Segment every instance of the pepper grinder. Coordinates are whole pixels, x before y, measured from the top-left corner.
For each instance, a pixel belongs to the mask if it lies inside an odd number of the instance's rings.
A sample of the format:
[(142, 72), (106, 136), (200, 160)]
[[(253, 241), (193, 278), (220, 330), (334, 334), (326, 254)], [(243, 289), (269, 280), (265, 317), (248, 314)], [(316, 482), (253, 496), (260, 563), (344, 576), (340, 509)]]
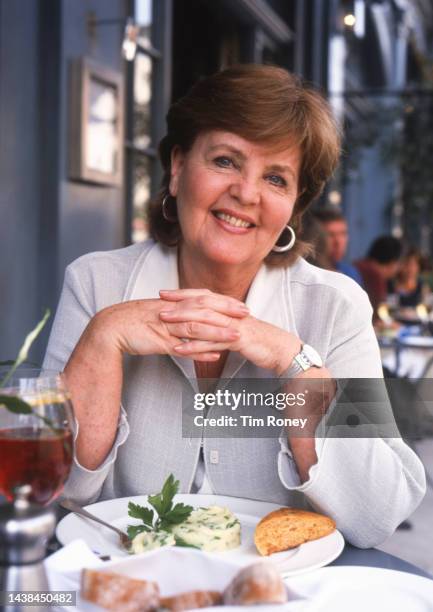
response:
[[(28, 484), (17, 488), (14, 502), (0, 505), (0, 591), (47, 591), (49, 587), (43, 563), (46, 552), (46, 546), (48, 539), (52, 536), (55, 526), (55, 515), (52, 509), (33, 504), (28, 499), (32, 489)], [(8, 612), (47, 612), (47, 606), (43, 606), (8, 603), (7, 599), (0, 603), (0, 608)]]

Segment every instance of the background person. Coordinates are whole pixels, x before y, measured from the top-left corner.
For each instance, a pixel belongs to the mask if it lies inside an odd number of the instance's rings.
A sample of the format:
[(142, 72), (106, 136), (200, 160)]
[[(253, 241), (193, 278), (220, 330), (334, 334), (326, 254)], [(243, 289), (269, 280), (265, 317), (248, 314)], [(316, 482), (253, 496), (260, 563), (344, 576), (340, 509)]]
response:
[(388, 286), (388, 292), (397, 296), (398, 300), (398, 306), (403, 307), (415, 307), (423, 302), (426, 296), (429, 292), (429, 287), (423, 280), (421, 276), (421, 254), (416, 248), (412, 247), (402, 256), (396, 277), (390, 280)]
[[(151, 240), (120, 250), (83, 256), (69, 266), (48, 347), (44, 367), (64, 370), (72, 396), (77, 423), (75, 464), (64, 493), (82, 502), (156, 492), (171, 472), (181, 481), (181, 492), (201, 491), (319, 509), (333, 517), (349, 542), (368, 548), (384, 540), (421, 501), (426, 487), (422, 463), (401, 439), (363, 438), (354, 439), (301, 437), (288, 430), (281, 438), (205, 437), (182, 435), (182, 386), (190, 381), (201, 390), (206, 379), (231, 378), (320, 378), (322, 386), (334, 390), (334, 377), (382, 377), (380, 354), (371, 321), (371, 307), (364, 291), (348, 277), (309, 265), (302, 257), (306, 244), (296, 238), (303, 213), (320, 193), (339, 160), (339, 137), (330, 109), (322, 97), (281, 68), (241, 64), (199, 81), (186, 96), (172, 105), (167, 118), (167, 133), (159, 147), (164, 173), (161, 191), (149, 210)], [(218, 408), (209, 408), (208, 415), (218, 416)]]
[(387, 294), (387, 283), (396, 276), (399, 268), (399, 263), (402, 251), (402, 246), (401, 241), (394, 237), (388, 235), (384, 235), (377, 238), (371, 245), (365, 258), (355, 261), (354, 263), (361, 275), (364, 287), (368, 295), (374, 311), (374, 318), (377, 319), (377, 308), (381, 302), (386, 302)]
[(347, 221), (341, 211), (331, 208), (323, 208), (315, 211), (314, 216), (322, 225), (326, 238), (326, 253), (328, 258), (331, 263), (332, 269), (347, 275), (362, 286), (362, 278), (357, 268), (344, 260), (346, 255), (349, 237)]

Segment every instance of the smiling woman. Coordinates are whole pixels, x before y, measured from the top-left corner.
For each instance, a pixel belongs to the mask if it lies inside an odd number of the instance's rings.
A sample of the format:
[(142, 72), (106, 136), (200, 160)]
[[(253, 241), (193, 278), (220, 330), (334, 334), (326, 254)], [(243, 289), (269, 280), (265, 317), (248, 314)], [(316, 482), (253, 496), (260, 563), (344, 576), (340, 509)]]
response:
[[(182, 234), (181, 259), (186, 272), (200, 253), (204, 270), (213, 275), (219, 265), (230, 265), (230, 275), (237, 274), (241, 285), (258, 270), (262, 262), (271, 251), (292, 215), (293, 209), (298, 193), (299, 172), (301, 156), (299, 148), (294, 146), (281, 151), (276, 151), (266, 145), (252, 143), (233, 133), (218, 131), (210, 131), (199, 135), (190, 150), (185, 153), (177, 146), (172, 153), (171, 164), (170, 195), (176, 198), (178, 219)], [(248, 287), (240, 286), (240, 299)]]
[[(373, 546), (386, 538), (416, 507), (425, 492), (425, 478), (421, 462), (400, 438), (318, 438), (315, 429), (335, 392), (335, 378), (382, 378), (379, 352), (371, 322), (372, 309), (363, 290), (350, 278), (309, 265), (302, 257), (307, 247), (298, 238), (303, 212), (320, 193), (338, 162), (339, 134), (326, 101), (281, 68), (243, 64), (200, 80), (167, 114), (167, 134), (159, 145), (164, 174), (161, 190), (150, 209), (151, 240), (118, 251), (88, 254), (69, 266), (44, 365), (52, 369), (64, 369), (76, 419), (75, 464), (65, 492), (83, 502), (159, 491), (168, 473), (177, 474), (181, 492), (199, 491), (258, 499), (307, 508), (315, 507), (331, 516), (347, 539), (358, 546)], [(202, 392), (221, 378), (268, 378), (289, 377), (295, 385), (316, 377), (326, 392), (327, 402), (300, 407), (287, 406), (284, 416), (309, 422), (301, 436), (289, 427), (280, 438), (232, 437), (221, 429), (221, 438), (185, 435), (181, 387), (186, 382)], [(217, 419), (221, 413), (218, 406), (208, 406), (204, 419)]]
[[(266, 162), (262, 167), (269, 183), (280, 189), (278, 194), (297, 205), (289, 211), (279, 227), (280, 234), (290, 217), (290, 224), (296, 234), (300, 232), (302, 213), (320, 193), (338, 163), (340, 144), (339, 132), (335, 121), (325, 100), (313, 90), (305, 87), (297, 77), (278, 67), (242, 65), (216, 74), (210, 79), (201, 79), (185, 97), (173, 104), (167, 116), (168, 131), (160, 144), (160, 156), (165, 172), (160, 193), (150, 207), (150, 230), (152, 237), (166, 245), (177, 245), (181, 234), (179, 225), (165, 218), (162, 212), (162, 201), (171, 193), (170, 184), (174, 151), (179, 150), (185, 155), (193, 149), (199, 136), (212, 135), (218, 139), (210, 144), (208, 154), (222, 167), (241, 170), (248, 158), (252, 146), (257, 156), (264, 156)], [(280, 255), (270, 249), (265, 253), (267, 265), (285, 266), (308, 251), (308, 247), (298, 239), (293, 248)], [(283, 232), (282, 243), (287, 243), (287, 232)]]

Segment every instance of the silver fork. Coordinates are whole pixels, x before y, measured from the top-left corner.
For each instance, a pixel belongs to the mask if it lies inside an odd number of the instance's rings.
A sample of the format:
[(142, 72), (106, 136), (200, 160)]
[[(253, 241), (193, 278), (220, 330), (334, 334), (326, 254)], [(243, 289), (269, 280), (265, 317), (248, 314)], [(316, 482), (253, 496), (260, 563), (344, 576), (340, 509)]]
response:
[(66, 509), (71, 511), (76, 514), (86, 518), (94, 521), (117, 533), (119, 537), (121, 545), (127, 550), (131, 548), (132, 541), (126, 533), (112, 525), (104, 521), (98, 517), (90, 513), (73, 500), (71, 499), (63, 499), (60, 503), (61, 506)]

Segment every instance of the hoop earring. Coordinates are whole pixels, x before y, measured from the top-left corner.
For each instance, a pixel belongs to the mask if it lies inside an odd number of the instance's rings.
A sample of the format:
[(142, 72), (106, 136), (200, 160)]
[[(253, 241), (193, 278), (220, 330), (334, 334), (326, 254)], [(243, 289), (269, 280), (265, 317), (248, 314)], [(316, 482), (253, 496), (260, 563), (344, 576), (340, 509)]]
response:
[(167, 209), (167, 206), (169, 198), (171, 197), (170, 194), (166, 194), (163, 199), (162, 202), (162, 214), (165, 220), (172, 223), (176, 223), (178, 220), (177, 216), (170, 215)]
[(272, 249), (273, 252), (281, 253), (290, 250), (294, 245), (296, 240), (296, 236), (295, 232), (292, 227), (288, 224), (287, 224), (284, 230), (288, 230), (291, 234), (291, 238), (289, 242), (289, 243), (283, 246), (279, 246), (275, 245)]

